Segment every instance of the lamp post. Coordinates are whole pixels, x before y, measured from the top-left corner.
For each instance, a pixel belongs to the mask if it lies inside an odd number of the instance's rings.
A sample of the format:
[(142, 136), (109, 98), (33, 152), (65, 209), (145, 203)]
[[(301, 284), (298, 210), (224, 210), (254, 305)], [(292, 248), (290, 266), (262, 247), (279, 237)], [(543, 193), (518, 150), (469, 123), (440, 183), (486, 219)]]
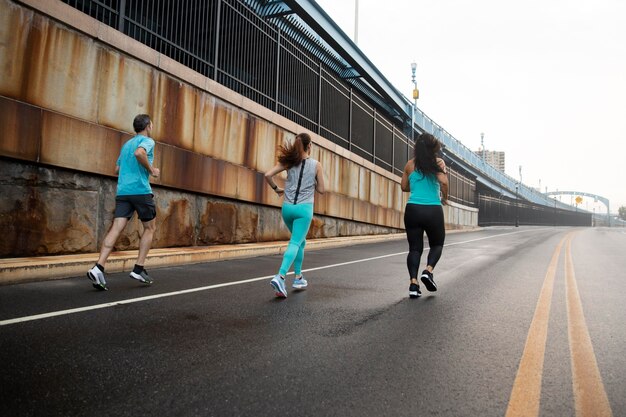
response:
[(484, 138), (484, 133), (482, 133), (480, 134), (481, 138), (481, 158), (484, 166), (485, 162), (485, 155)]
[[(554, 225), (556, 228), (557, 224), (557, 204), (557, 199), (556, 201), (557, 196), (555, 194), (554, 199)], [(558, 189), (556, 189), (556, 190), (558, 194)]]
[(519, 227), (519, 211), (518, 190), (522, 183), (522, 167), (520, 164), (519, 169), (519, 176), (520, 178), (519, 183), (517, 183), (515, 187), (516, 189), (516, 200), (515, 219), (515, 227)]
[(417, 100), (419, 97), (419, 90), (417, 89), (416, 76), (416, 71), (417, 65), (414, 61), (411, 64), (412, 77), (412, 81), (414, 88), (412, 93), (413, 101), (414, 99), (413, 106), (412, 116), (411, 129), (411, 136), (414, 142), (415, 140), (414, 126), (415, 122), (415, 114), (417, 107)]
[(518, 210), (518, 190), (519, 184), (516, 183), (515, 188), (515, 227), (519, 227)]
[(357, 44), (358, 44), (358, 24), (359, 4), (359, 0), (355, 0), (355, 19), (354, 38), (354, 43)]

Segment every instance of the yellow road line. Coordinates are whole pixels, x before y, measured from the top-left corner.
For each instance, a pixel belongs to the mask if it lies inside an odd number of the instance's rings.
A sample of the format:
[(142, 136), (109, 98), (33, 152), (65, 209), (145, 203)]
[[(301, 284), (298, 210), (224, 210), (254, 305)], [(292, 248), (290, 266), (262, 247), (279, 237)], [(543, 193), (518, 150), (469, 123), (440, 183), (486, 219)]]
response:
[(531, 416), (538, 416), (541, 393), (541, 385), (545, 350), (552, 295), (559, 256), (564, 242), (570, 234), (568, 234), (559, 243), (555, 249), (547, 271), (530, 327), (526, 342), (507, 408), (506, 417)]
[(568, 331), (571, 359), (571, 363), (576, 417), (612, 417), (612, 412), (599, 370), (584, 315), (575, 277), (571, 253), (571, 237), (569, 237), (566, 248), (565, 261), (567, 310), (568, 322)]

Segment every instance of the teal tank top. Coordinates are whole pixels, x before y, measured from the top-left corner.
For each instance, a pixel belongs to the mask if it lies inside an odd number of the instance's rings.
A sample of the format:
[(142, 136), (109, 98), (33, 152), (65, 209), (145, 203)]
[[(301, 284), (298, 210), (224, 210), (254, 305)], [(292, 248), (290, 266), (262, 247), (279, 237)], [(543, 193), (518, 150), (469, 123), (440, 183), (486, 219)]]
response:
[(441, 205), (440, 192), (440, 185), (435, 175), (424, 175), (418, 171), (414, 171), (409, 175), (410, 193), (408, 203), (412, 204), (427, 205)]

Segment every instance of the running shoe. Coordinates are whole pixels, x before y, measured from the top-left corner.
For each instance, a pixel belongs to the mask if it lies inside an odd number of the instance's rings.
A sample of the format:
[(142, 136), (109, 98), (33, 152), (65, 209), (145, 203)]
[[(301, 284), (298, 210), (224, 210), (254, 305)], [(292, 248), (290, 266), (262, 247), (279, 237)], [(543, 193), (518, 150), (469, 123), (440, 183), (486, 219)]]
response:
[(301, 274), (300, 278), (295, 278), (293, 282), (292, 287), (295, 289), (306, 289), (308, 285), (308, 283), (304, 276), (302, 275)]
[(282, 298), (286, 298), (287, 296), (287, 292), (284, 278), (279, 274), (277, 274), (271, 281), (271, 285), (275, 292), (276, 297)]
[(87, 276), (92, 282), (93, 287), (99, 290), (104, 291), (108, 290), (104, 274), (97, 266), (95, 266), (87, 272)]
[(437, 291), (437, 287), (434, 281), (434, 278), (432, 273), (427, 270), (422, 271), (421, 280), (423, 284), (424, 284), (428, 291), (433, 292)]
[(140, 274), (133, 272), (130, 273), (130, 277), (143, 283), (149, 285), (153, 283), (153, 281), (145, 269), (143, 269)]
[(421, 296), (421, 292), (418, 284), (414, 283), (411, 283), (409, 287), (409, 297), (412, 298), (417, 298)]

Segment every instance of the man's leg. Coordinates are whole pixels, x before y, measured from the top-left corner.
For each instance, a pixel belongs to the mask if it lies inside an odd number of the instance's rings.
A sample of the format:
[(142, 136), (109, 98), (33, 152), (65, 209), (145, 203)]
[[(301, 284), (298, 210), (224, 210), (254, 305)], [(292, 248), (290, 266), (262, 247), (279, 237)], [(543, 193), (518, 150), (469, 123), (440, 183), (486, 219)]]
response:
[(140, 242), (138, 258), (136, 264), (141, 266), (145, 265), (145, 261), (148, 253), (151, 247), (152, 242), (154, 233), (156, 229), (156, 223), (155, 219), (149, 220), (151, 221), (142, 222), (144, 229)]
[(98, 260), (98, 264), (104, 267), (105, 264), (109, 256), (112, 251), (117, 240), (119, 236), (126, 226), (129, 219), (122, 217), (118, 217), (114, 219), (113, 223), (102, 244), (100, 255)]

